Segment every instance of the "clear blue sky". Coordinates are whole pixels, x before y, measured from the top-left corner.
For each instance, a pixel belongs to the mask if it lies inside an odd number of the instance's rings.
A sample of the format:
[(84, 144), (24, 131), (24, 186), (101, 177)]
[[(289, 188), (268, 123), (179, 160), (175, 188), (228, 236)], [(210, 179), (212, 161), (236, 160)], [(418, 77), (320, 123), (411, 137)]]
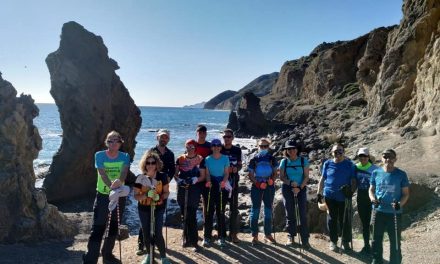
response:
[(11, 82), (19, 93), (31, 94), (37, 102), (54, 102), (50, 94), (50, 76), (45, 63), (46, 55), (58, 49), (62, 24), (69, 21), (76, 21), (95, 34), (102, 36), (112, 58), (121, 66), (117, 73), (138, 105), (165, 106), (181, 106), (208, 100), (224, 90), (238, 90), (258, 76), (280, 70), (283, 62), (307, 55), (317, 45), (325, 41), (348, 40), (358, 37), (378, 27), (398, 24), (402, 16), (401, 0), (243, 0), (147, 0), (129, 1), (103, 0), (99, 1), (85, 0), (66, 1), (56, 0), (0, 0), (0, 69), (4, 78)]

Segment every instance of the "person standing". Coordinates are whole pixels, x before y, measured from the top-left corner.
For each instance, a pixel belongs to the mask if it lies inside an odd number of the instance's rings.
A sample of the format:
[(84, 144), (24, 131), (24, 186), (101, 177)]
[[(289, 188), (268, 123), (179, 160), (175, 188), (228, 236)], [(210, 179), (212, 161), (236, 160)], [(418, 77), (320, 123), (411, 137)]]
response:
[(239, 176), (238, 172), (242, 169), (242, 152), (240, 148), (236, 146), (232, 145), (234, 139), (234, 135), (232, 129), (224, 129), (223, 134), (224, 144), (221, 150), (221, 154), (228, 156), (230, 162), (229, 171), (229, 175), (232, 187), (232, 193), (230, 201), (230, 208), (229, 231), (229, 237), (233, 243), (239, 243), (239, 240), (237, 236), (240, 228), (240, 221), (238, 211), (238, 192)]
[(335, 251), (337, 250), (338, 230), (342, 230), (342, 245), (344, 249), (348, 251), (351, 250), (349, 243), (352, 235), (350, 222), (351, 216), (347, 212), (344, 217), (344, 213), (347, 209), (347, 201), (351, 204), (352, 193), (356, 188), (355, 167), (351, 160), (344, 157), (344, 149), (342, 145), (338, 143), (331, 148), (333, 158), (324, 162), (318, 186), (318, 200), (322, 200), (323, 197), (328, 207), (329, 215), (327, 222), (330, 234), (330, 239), (331, 241), (329, 246), (330, 250)]
[(275, 192), (274, 183), (276, 175), (277, 164), (276, 160), (269, 151), (270, 140), (267, 138), (262, 138), (258, 141), (259, 151), (250, 161), (248, 167), (249, 174), (248, 175), (251, 182), (253, 183), (251, 189), (251, 196), (252, 206), (250, 214), (250, 225), (253, 238), (251, 243), (255, 246), (258, 242), (258, 221), (262, 202), (264, 202), (264, 225), (265, 241), (272, 243), (276, 243), (276, 242), (272, 235), (272, 209)]
[(233, 190), (228, 181), (229, 175), (229, 167), (230, 163), (228, 157), (220, 153), (222, 146), (220, 139), (213, 139), (211, 142), (211, 146), (212, 154), (205, 158), (204, 165), (206, 173), (206, 184), (205, 186), (208, 191), (207, 201), (206, 199), (204, 236), (203, 247), (209, 247), (212, 238), (213, 220), (214, 212), (216, 213), (217, 221), (218, 245), (222, 247), (225, 246), (226, 229), (225, 222), (225, 209), (229, 193), (227, 192)]
[(98, 261), (101, 242), (107, 226), (107, 221), (110, 221), (108, 236), (104, 239), (104, 243), (101, 251), (104, 264), (117, 264), (122, 262), (112, 254), (118, 232), (118, 219), (117, 210), (120, 210), (120, 219), (122, 219), (123, 210), (125, 203), (125, 198), (119, 198), (119, 208), (113, 210), (111, 214), (111, 220), (108, 219), (109, 211), (108, 207), (109, 203), (109, 195), (110, 191), (118, 188), (123, 185), (126, 178), (130, 162), (130, 158), (128, 154), (120, 151), (119, 150), (123, 142), (121, 135), (117, 131), (112, 131), (106, 135), (105, 143), (108, 150), (95, 152), (95, 166), (97, 169), (97, 191), (93, 211), (94, 213), (91, 231), (87, 246), (87, 253), (83, 255), (83, 264), (96, 264)]
[[(134, 197), (138, 202), (138, 212), (144, 236), (144, 243), (149, 250), (151, 245), (154, 252), (154, 246), (156, 246), (159, 250), (161, 261), (164, 264), (170, 263), (169, 259), (166, 256), (166, 250), (164, 238), (162, 232), (164, 212), (167, 199), (169, 195), (169, 184), (167, 175), (161, 172), (163, 164), (159, 156), (154, 151), (147, 151), (141, 159), (139, 164), (142, 174), (138, 175), (134, 187)], [(146, 256), (142, 263), (143, 264), (150, 264), (151, 250)], [(154, 221), (154, 239), (152, 239), (150, 231), (151, 225), (151, 221)], [(154, 218), (152, 217), (151, 213), (154, 213)]]
[[(163, 162), (163, 166), (161, 172), (165, 173), (168, 177), (168, 181), (172, 181), (171, 180), (175, 173), (175, 164), (174, 153), (166, 146), (170, 140), (170, 134), (169, 130), (165, 129), (159, 129), (156, 135), (156, 138), (158, 142), (156, 146), (149, 150), (156, 152), (159, 156), (162, 162)], [(135, 253), (138, 255), (142, 255), (146, 253), (144, 249), (142, 228), (141, 226), (139, 230), (138, 241), (138, 251)], [(165, 203), (165, 209), (167, 206)], [(165, 212), (166, 214), (166, 209)]]
[(183, 221), (182, 246), (185, 247), (194, 247), (194, 252), (199, 250), (198, 242), (197, 211), (200, 200), (200, 188), (197, 184), (201, 179), (199, 167), (203, 159), (200, 155), (196, 154), (197, 141), (190, 139), (185, 142), (186, 153), (179, 156), (176, 161), (176, 172), (175, 179), (177, 183), (177, 200), (180, 208)]
[[(307, 185), (309, 178), (309, 161), (304, 157), (299, 157), (298, 154), (300, 151), (299, 147), (293, 139), (285, 142), (283, 154), (285, 158), (281, 162), (279, 168), (280, 174), (280, 178), (283, 183), (282, 188), (282, 192), (287, 219), (286, 223), (288, 232), (288, 241), (286, 245), (291, 246), (294, 244), (294, 238), (298, 232), (300, 232), (302, 247), (307, 250), (311, 249), (309, 242), (309, 233), (307, 223)], [(297, 230), (297, 216), (295, 213), (298, 209), (300, 220), (300, 230)], [(296, 197), (297, 202), (294, 201)]]
[(374, 170), (378, 168), (377, 166), (371, 163), (369, 149), (364, 147), (357, 150), (357, 156), (359, 161), (356, 165), (356, 171), (357, 193), (357, 206), (359, 215), (362, 225), (362, 231), (364, 243), (364, 246), (361, 251), (362, 254), (367, 254), (367, 255), (371, 253), (370, 241), (370, 225), (372, 209), (372, 205), (369, 196), (369, 189), (370, 185), (371, 175)]
[(383, 166), (373, 171), (371, 178), (369, 192), (369, 197), (372, 203), (378, 207), (375, 210), (375, 220), (373, 224), (373, 240), (372, 244), (373, 258), (373, 264), (379, 264), (383, 263), (383, 244), (382, 246), (384, 232), (387, 231), (390, 243), (390, 264), (396, 264), (401, 263), (402, 259), (401, 248), (402, 208), (407, 202), (409, 198), (409, 183), (407, 175), (404, 171), (396, 167), (397, 155), (393, 149), (388, 149), (382, 152), (382, 158)]

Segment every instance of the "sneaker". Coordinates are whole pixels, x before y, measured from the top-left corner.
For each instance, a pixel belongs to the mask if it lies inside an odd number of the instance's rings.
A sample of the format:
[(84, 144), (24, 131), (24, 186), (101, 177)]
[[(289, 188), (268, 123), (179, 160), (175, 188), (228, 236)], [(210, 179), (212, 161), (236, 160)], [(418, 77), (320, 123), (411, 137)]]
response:
[(292, 237), (288, 237), (288, 239), (285, 245), (288, 246), (293, 246), (294, 242)]
[(237, 236), (237, 234), (232, 234), (231, 237), (231, 242), (232, 242), (236, 244), (240, 242), (240, 241)]
[(370, 246), (364, 246), (360, 252), (360, 254), (369, 255), (371, 254), (371, 250)]
[(171, 264), (170, 260), (166, 257), (162, 258), (161, 259), (161, 263), (164, 264)]
[(343, 242), (342, 247), (345, 251), (351, 251), (352, 250), (349, 244), (349, 242)]
[(329, 247), (330, 250), (336, 252), (337, 251), (337, 247), (336, 243), (332, 242), (330, 242)]
[(202, 246), (205, 247), (210, 247), (210, 240), (206, 238), (205, 238), (202, 243)]
[(219, 239), (218, 238), (217, 243), (220, 247), (224, 247), (226, 244), (225, 245), (225, 240), (223, 239)]
[(109, 255), (104, 257), (103, 255), (103, 264), (119, 264), (123, 263), (112, 254)]
[(275, 244), (276, 242), (274, 238), (270, 235), (266, 235), (264, 239), (266, 243)]
[(147, 251), (143, 249), (139, 249), (136, 251), (136, 255), (140, 256), (146, 254), (147, 252)]
[(302, 246), (304, 250), (308, 250), (307, 251), (312, 249), (311, 244), (310, 246), (309, 242), (305, 242), (305, 244), (304, 242)]
[(199, 245), (195, 244), (192, 250), (192, 251), (196, 253), (201, 251), (201, 249)]
[(251, 242), (253, 246), (258, 245), (259, 244), (258, 235), (254, 235), (256, 236), (253, 236), (252, 242)]
[(150, 256), (148, 253), (144, 259), (141, 264), (149, 264), (150, 262)]

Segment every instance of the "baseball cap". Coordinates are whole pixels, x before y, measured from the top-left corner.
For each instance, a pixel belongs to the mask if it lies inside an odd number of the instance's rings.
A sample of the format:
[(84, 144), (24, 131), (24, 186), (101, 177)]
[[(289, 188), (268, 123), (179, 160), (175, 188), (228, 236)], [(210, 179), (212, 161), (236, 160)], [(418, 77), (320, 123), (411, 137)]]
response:
[(297, 143), (293, 140), (289, 140), (287, 141), (286, 141), (284, 145), (284, 149), (293, 148), (298, 148), (298, 147)]
[(221, 141), (218, 139), (212, 139), (211, 144), (212, 145), (222, 145)]
[(369, 153), (369, 149), (367, 148), (359, 148), (358, 152), (357, 153), (358, 157), (360, 155), (364, 155), (368, 156), (370, 155)]
[(383, 151), (382, 154), (383, 155), (390, 155), (394, 157), (398, 156), (397, 155), (396, 152), (392, 149), (387, 149)]
[(169, 138), (170, 134), (169, 130), (165, 129), (159, 129), (157, 133), (157, 136), (160, 136), (166, 134)]

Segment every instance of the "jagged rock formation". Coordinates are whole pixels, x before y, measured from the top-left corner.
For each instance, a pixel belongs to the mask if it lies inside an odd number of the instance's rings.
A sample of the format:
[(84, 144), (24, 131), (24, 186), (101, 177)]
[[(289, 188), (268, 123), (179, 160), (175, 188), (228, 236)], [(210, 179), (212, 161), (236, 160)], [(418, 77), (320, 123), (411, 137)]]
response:
[(30, 96), (21, 94), (17, 99), (17, 93), (12, 84), (2, 79), (0, 72), (0, 185), (2, 189), (0, 196), (0, 243), (11, 243), (25, 241), (36, 241), (41, 239), (69, 237), (73, 235), (73, 227), (69, 224), (64, 216), (60, 214), (55, 206), (47, 203), (46, 197), (43, 191), (35, 189), (35, 175), (33, 169), (33, 161), (37, 156), (42, 147), (42, 140), (37, 129), (33, 124), (33, 119), (39, 114), (39, 110)]
[(104, 141), (106, 134), (112, 130), (120, 132), (124, 139), (123, 150), (133, 158), (135, 145), (135, 138), (140, 128), (141, 122), (140, 111), (130, 96), (128, 91), (115, 72), (119, 67), (116, 61), (108, 57), (108, 51), (101, 38), (86, 30), (80, 25), (75, 22), (69, 22), (63, 25), (59, 49), (48, 55), (46, 60), (51, 76), (51, 93), (59, 109), (63, 131), (62, 145), (54, 157), (44, 184), (48, 199), (55, 202), (93, 195), (96, 185), (96, 171), (94, 167), (94, 152), (104, 149)]
[(236, 91), (228, 90), (217, 95), (204, 104), (204, 109), (215, 109), (218, 104), (228, 99), (237, 94), (237, 92)]
[[(241, 101), (240, 106), (237, 112), (237, 119), (238, 123), (237, 136), (245, 136), (250, 135), (263, 136), (272, 130), (271, 124), (265, 118), (261, 110), (260, 105), (260, 99), (250, 92), (246, 92)], [(227, 126), (230, 127), (231, 125)]]

